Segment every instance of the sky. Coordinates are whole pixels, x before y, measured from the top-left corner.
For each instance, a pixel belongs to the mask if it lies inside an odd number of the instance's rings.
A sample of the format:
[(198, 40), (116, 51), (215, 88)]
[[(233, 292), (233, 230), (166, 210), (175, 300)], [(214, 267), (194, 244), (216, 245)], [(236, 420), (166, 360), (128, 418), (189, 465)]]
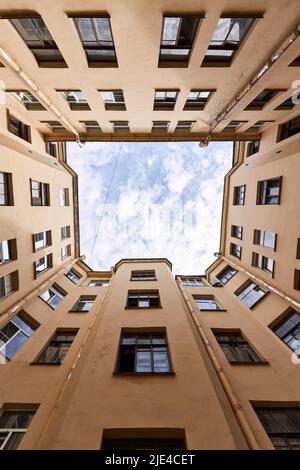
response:
[(197, 142), (89, 142), (82, 149), (75, 143), (67, 143), (68, 164), (78, 173), (79, 183), (80, 253), (86, 256), (85, 262), (94, 270), (107, 270), (122, 258), (167, 258), (172, 262), (174, 274), (203, 274), (205, 270), (214, 260), (214, 252), (219, 251), (219, 243), (224, 177), (231, 167), (232, 159), (232, 142), (211, 142), (207, 148), (200, 148)]

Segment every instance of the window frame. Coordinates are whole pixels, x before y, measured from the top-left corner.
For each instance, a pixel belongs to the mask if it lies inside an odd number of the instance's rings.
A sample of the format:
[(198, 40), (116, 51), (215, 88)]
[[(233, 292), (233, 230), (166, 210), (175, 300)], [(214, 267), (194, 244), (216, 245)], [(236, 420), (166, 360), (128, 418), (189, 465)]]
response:
[[(0, 278), (0, 301), (5, 299), (10, 295), (11, 295), (19, 290), (19, 276), (18, 269), (14, 271), (10, 272)], [(9, 278), (9, 284), (10, 284), (9, 289), (8, 291), (7, 283), (6, 279)], [(4, 295), (1, 294), (3, 293)]]
[[(28, 125), (24, 123), (7, 109), (7, 127), (8, 131), (17, 137), (22, 139), (29, 143), (31, 143), (31, 127)], [(12, 122), (14, 119), (15, 123), (13, 124)]]
[[(25, 409), (23, 403), (19, 409), (20, 403), (14, 407), (14, 405), (7, 405), (5, 404), (0, 411), (0, 420), (5, 412), (12, 412), (16, 414), (19, 412), (24, 412), (33, 413), (26, 428), (15, 427), (9, 428), (10, 427), (0, 428), (0, 434), (7, 434), (7, 435), (3, 442), (0, 446), (0, 450), (17, 450), (21, 441), (22, 441), (24, 435), (27, 431), (38, 409), (39, 405), (34, 406), (30, 405)], [(6, 448), (12, 436), (13, 438), (17, 434), (23, 435), (17, 443), (16, 448), (13, 441), (13, 447)]]
[[(56, 283), (54, 281), (54, 283), (48, 286), (44, 291), (39, 294), (39, 298), (44, 302), (51, 308), (54, 310), (63, 302), (68, 293)], [(52, 292), (54, 292), (54, 295), (50, 297), (48, 301), (41, 297), (44, 294), (48, 291), (50, 291), (52, 288)], [(53, 300), (51, 299), (60, 299), (58, 303), (54, 306), (49, 302)]]
[[(34, 207), (49, 207), (50, 205), (50, 185), (51, 184), (38, 181), (31, 178), (30, 179), (30, 186), (31, 206)], [(38, 197), (33, 196), (33, 191), (38, 191), (39, 195)], [(33, 183), (36, 183), (40, 186), (37, 188), (33, 188)], [(40, 203), (37, 202), (40, 201)]]
[[(69, 312), (76, 313), (89, 313), (93, 308), (95, 304), (97, 297), (98, 296), (85, 295), (81, 295), (77, 300), (73, 306), (69, 311)], [(81, 304), (85, 304), (83, 305), (90, 304), (89, 308), (79, 308), (77, 307)]]
[[(279, 142), (287, 139), (291, 137), (296, 136), (299, 134), (300, 130), (300, 114), (297, 114), (299, 115), (293, 117), (293, 118), (286, 121), (278, 126), (277, 142)], [(295, 123), (295, 129), (293, 126), (294, 121)]]
[[(0, 266), (7, 264), (13, 261), (17, 260), (17, 239), (16, 238), (12, 239), (4, 240), (0, 241)], [(5, 259), (5, 251), (7, 251), (9, 256), (9, 257), (6, 261)], [(3, 248), (3, 244), (6, 242), (7, 244), (7, 250)]]
[[(245, 307), (250, 309), (251, 310), (253, 308), (265, 298), (269, 292), (267, 289), (262, 287), (254, 281), (250, 279), (249, 279), (241, 285), (234, 293), (238, 298), (245, 306)], [(260, 289), (264, 294), (255, 300), (251, 305), (251, 306), (248, 305), (242, 300), (247, 297), (248, 294), (254, 290), (258, 291), (256, 289), (256, 288)], [(254, 285), (250, 292), (250, 289), (241, 299), (240, 295), (244, 293), (250, 286), (250, 285)]]
[(4, 202), (3, 204), (0, 200), (0, 207), (3, 206), (14, 206), (13, 190), (12, 177), (12, 173), (11, 173), (0, 171), (0, 174), (3, 180), (3, 181), (0, 182), (1, 193), (0, 191), (1, 200), (3, 198)]
[[(73, 284), (78, 285), (78, 284), (83, 276), (75, 269), (72, 267), (65, 273), (64, 274)], [(71, 272), (74, 276), (73, 277), (69, 275)], [(75, 277), (76, 281), (72, 278)]]
[[(49, 253), (49, 254), (44, 255), (37, 259), (33, 262), (34, 278), (35, 279), (36, 279), (41, 276), (46, 272), (53, 268), (53, 253)], [(41, 261), (41, 260), (45, 260), (44, 261), (45, 268), (40, 272), (38, 272), (37, 267), (37, 263)]]
[[(213, 328), (212, 332), (220, 348), (229, 364), (234, 365), (265, 365), (269, 363), (262, 358), (261, 354), (258, 352), (240, 329), (221, 329), (223, 330)], [(254, 360), (240, 360), (236, 354), (234, 345), (238, 345), (249, 346), (245, 348), (248, 354), (253, 356)], [(223, 349), (222, 344), (227, 345), (230, 352), (235, 358), (234, 360), (230, 359), (229, 355), (226, 354), (226, 349)], [(232, 336), (233, 339), (221, 340), (218, 339), (218, 336), (228, 336), (228, 337)], [(236, 336), (237, 340), (233, 340)]]
[[(178, 89), (155, 89), (154, 94), (154, 100), (153, 109), (154, 111), (169, 110), (171, 111), (175, 109), (176, 104), (180, 90)], [(158, 93), (165, 93), (165, 95), (164, 99), (157, 99), (156, 94)], [(175, 93), (175, 97), (167, 97), (167, 93)]]
[[(226, 265), (216, 276), (216, 277), (221, 284), (224, 285), (232, 279), (238, 271), (234, 268), (229, 265)], [(224, 272), (225, 273), (230, 269), (234, 271), (235, 271), (229, 278), (225, 277), (226, 281), (227, 282), (223, 282), (222, 276)], [(227, 274), (224, 275), (227, 276)]]
[(235, 238), (239, 240), (242, 240), (243, 238), (243, 226), (237, 225), (231, 225), (231, 237)]
[[(127, 296), (126, 299), (125, 309), (135, 309), (142, 310), (153, 309), (157, 309), (162, 308), (159, 290), (152, 290), (143, 289), (139, 290), (128, 290)], [(145, 300), (149, 303), (149, 306), (140, 306), (139, 304), (139, 300), (140, 298), (144, 298), (149, 300)], [(131, 306), (130, 303), (129, 299), (132, 295), (133, 297), (138, 299), (137, 301), (138, 305), (136, 306)], [(151, 301), (151, 297), (152, 298), (158, 299), (157, 305), (152, 306), (150, 305)]]
[[(35, 359), (35, 360), (31, 362), (31, 365), (57, 366), (62, 365), (72, 346), (79, 331), (79, 328), (69, 329), (61, 328), (57, 328)], [(52, 348), (57, 347), (55, 354), (55, 359), (59, 358), (59, 354), (61, 353), (62, 343), (67, 343), (68, 345), (67, 350), (64, 355), (63, 360), (56, 360), (52, 362), (40, 361), (46, 353), (48, 348)], [(70, 336), (74, 335), (72, 340), (63, 340), (65, 341), (55, 339), (57, 336), (62, 335), (66, 336), (69, 334)], [(57, 342), (58, 346), (51, 344)], [(66, 348), (65, 344), (62, 348)]]
[[(11, 361), (15, 355), (19, 352), (39, 327), (41, 325), (37, 321), (32, 318), (25, 312), (22, 310), (12, 316), (9, 320), (0, 325), (0, 333), (2, 338), (5, 336), (9, 339), (0, 346), (0, 356), (2, 355), (7, 359), (5, 360)], [(15, 338), (19, 335), (19, 333), (28, 338), (25, 341), (25, 342), (17, 344), (17, 348), (14, 353), (11, 357), (6, 356), (5, 352), (8, 345), (12, 343)], [(8, 324), (12, 323), (17, 330), (9, 337), (2, 331)], [(32, 330), (31, 334), (17, 323), (15, 319), (16, 317), (30, 329)]]
[[(183, 111), (198, 110), (204, 110), (210, 100), (214, 94), (217, 90), (215, 89), (191, 89), (188, 96), (184, 106)], [(189, 97), (191, 93), (198, 93), (198, 98), (194, 100), (189, 99)], [(206, 97), (200, 97), (201, 93), (208, 93), (210, 94)]]
[(245, 205), (246, 189), (246, 184), (242, 184), (244, 185), (234, 186), (233, 197), (233, 205), (236, 206), (241, 206)]
[[(227, 311), (221, 305), (214, 295), (207, 294), (203, 295), (196, 294), (192, 296), (197, 308), (200, 312), (206, 312)], [(214, 305), (218, 308), (200, 308), (200, 307), (197, 301), (202, 301), (212, 306)]]
[[(276, 205), (280, 205), (281, 201), (282, 183), (282, 176), (271, 178), (265, 180), (261, 180), (257, 182), (257, 198), (256, 205), (269, 206)], [(267, 192), (273, 187), (268, 187), (268, 183), (274, 181), (278, 181), (279, 183), (279, 194), (274, 196), (275, 195), (268, 195)], [(277, 198), (277, 202), (267, 203), (268, 198), (274, 198), (272, 197)]]
[[(137, 282), (144, 281), (157, 281), (155, 270), (132, 270), (131, 273), (130, 277), (130, 281), (134, 281), (132, 282), (139, 281)], [(144, 278), (143, 275), (145, 275), (145, 276)], [(147, 275), (148, 273), (148, 276), (146, 276)]]

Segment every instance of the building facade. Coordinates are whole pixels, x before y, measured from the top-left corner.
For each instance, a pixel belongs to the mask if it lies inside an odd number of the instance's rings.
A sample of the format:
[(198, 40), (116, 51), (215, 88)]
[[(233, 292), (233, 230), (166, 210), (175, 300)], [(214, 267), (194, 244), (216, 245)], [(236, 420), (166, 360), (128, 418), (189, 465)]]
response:
[[(299, 76), (300, 38), (297, 0), (243, 2), (236, 0), (171, 2), (158, 0), (151, 8), (143, 0), (85, 1), (84, 11), (79, 1), (2, 1), (0, 11), (0, 78), (2, 85), (0, 108), (0, 449), (300, 449), (299, 373), (300, 275), (299, 159), (300, 143)], [(80, 252), (77, 176), (67, 163), (65, 141), (144, 140), (195, 140), (206, 146), (210, 140), (233, 140), (233, 167), (225, 177), (220, 249), (213, 264), (201, 275), (174, 275), (168, 259), (123, 259), (106, 272), (91, 271)]]

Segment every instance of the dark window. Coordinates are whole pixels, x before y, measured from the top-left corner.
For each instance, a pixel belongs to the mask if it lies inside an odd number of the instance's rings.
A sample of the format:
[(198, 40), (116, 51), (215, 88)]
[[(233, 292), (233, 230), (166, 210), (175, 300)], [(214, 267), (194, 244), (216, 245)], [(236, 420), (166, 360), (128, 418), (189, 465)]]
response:
[(178, 91), (176, 90), (155, 90), (154, 106), (153, 110), (173, 110), (175, 106), (176, 100), (178, 95)]
[(114, 131), (120, 131), (118, 130), (125, 131), (130, 131), (128, 121), (110, 121), (113, 126)]
[(264, 362), (257, 354), (248, 342), (242, 335), (240, 332), (224, 331), (226, 332), (214, 332), (216, 339), (224, 353), (227, 359), (231, 363), (259, 363)]
[(52, 245), (52, 241), (51, 230), (47, 230), (49, 231), (40, 232), (35, 234), (33, 234), (33, 244), (34, 252), (35, 252), (44, 248)]
[(48, 270), (53, 267), (53, 257), (52, 253), (47, 255), (40, 258), (34, 262), (34, 274), (35, 278), (42, 274)]
[(15, 409), (11, 409), (11, 407), (5, 407), (0, 416), (0, 450), (16, 450), (19, 446), (19, 445), (31, 422), (36, 412), (36, 409), (32, 409), (28, 406), (25, 410), (22, 405), (22, 410)]
[(70, 244), (63, 246), (61, 249), (61, 260), (63, 261), (70, 256), (71, 256), (71, 244)]
[(85, 129), (87, 132), (92, 131), (101, 131), (101, 129), (97, 121), (79, 121), (85, 128)]
[(67, 294), (67, 293), (60, 288), (57, 284), (54, 284), (51, 286), (39, 295), (40, 298), (45, 301), (48, 305), (54, 309), (59, 305)]
[(69, 196), (69, 189), (67, 188), (60, 188), (60, 194), (59, 192), (60, 201), (60, 205), (61, 207), (68, 206), (70, 205)]
[(80, 296), (79, 300), (77, 301), (73, 307), (72, 306), (71, 312), (89, 312), (92, 308), (96, 298), (95, 296)]
[(122, 333), (121, 338), (116, 372), (121, 373), (166, 373), (171, 372), (167, 341), (165, 333), (152, 333)]
[(298, 238), (297, 241), (297, 246), (296, 255), (296, 259), (300, 259), (300, 238)]
[(90, 108), (81, 90), (57, 90), (60, 94), (67, 102), (69, 105), (71, 110), (90, 110)]
[(300, 66), (300, 55), (298, 56), (294, 59), (294, 60), (289, 66), (289, 67)]
[(19, 286), (18, 285), (19, 281), (18, 280), (18, 271), (14, 271), (14, 272), (8, 274), (0, 278), (0, 299), (1, 299), (18, 290)]
[(260, 120), (262, 121), (258, 121), (255, 123), (250, 127), (249, 127), (248, 131), (258, 132), (259, 131), (268, 124), (275, 122), (273, 121), (265, 120), (267, 121)]
[(238, 186), (234, 187), (233, 204), (236, 205), (244, 205), (245, 201), (246, 184), (241, 186)]
[(259, 181), (257, 187), (258, 205), (276, 205), (280, 204), (281, 181), (281, 177), (277, 177), (269, 180)]
[(126, 110), (125, 102), (123, 92), (122, 90), (99, 90), (100, 93), (105, 106), (106, 111), (107, 110)]
[(54, 66), (63, 67), (67, 67), (66, 63), (48, 29), (46, 25), (41, 17), (35, 16), (37, 17), (12, 18), (10, 20), (33, 54), (40, 67)]
[(50, 204), (50, 189), (49, 184), (36, 181), (32, 180), (30, 180), (31, 188), (31, 205), (34, 206), (49, 206)]
[(70, 15), (69, 16), (73, 17), (75, 25), (78, 31), (87, 59), (89, 67), (117, 67), (117, 60), (111, 28), (110, 20), (109, 16), (89, 17)]
[(61, 227), (61, 240), (66, 240), (64, 239), (70, 238), (70, 226), (63, 226), (65, 227)]
[(152, 126), (152, 131), (168, 131), (168, 126), (169, 128), (170, 121), (153, 121)]
[(223, 310), (222, 308), (215, 298), (211, 295), (204, 295), (202, 296), (198, 295), (193, 296), (193, 297), (197, 306), (199, 310)]
[(22, 122), (14, 116), (8, 112), (8, 128), (9, 132), (10, 132), (26, 141), (30, 142), (30, 127)]
[(237, 272), (238, 271), (230, 266), (226, 266), (216, 277), (223, 285), (227, 283)]
[(82, 276), (82, 275), (78, 273), (75, 269), (72, 268), (64, 275), (75, 284), (77, 284), (80, 280)]
[(184, 17), (173, 17), (167, 16), (163, 18), (162, 36), (161, 40), (159, 61), (159, 65), (167, 65), (168, 62), (179, 62), (187, 63), (190, 55), (191, 50), (199, 22), (199, 18), (186, 16)]
[(203, 110), (208, 102), (212, 95), (216, 90), (191, 90), (189, 94), (186, 102), (184, 108), (184, 110)]
[(296, 269), (295, 268), (294, 275), (294, 284), (293, 288), (296, 290), (300, 290), (300, 270)]
[(293, 351), (297, 353), (300, 358), (300, 314), (296, 311), (290, 308), (288, 314), (278, 323), (273, 327), (272, 326), (272, 331)]
[(259, 150), (260, 145), (260, 141), (259, 140), (255, 140), (248, 143), (247, 148), (247, 152), (246, 156), (248, 157), (258, 152)]
[(156, 280), (156, 278), (155, 271), (153, 270), (151, 271), (132, 271), (131, 274), (131, 281), (151, 281)]
[(294, 108), (295, 104), (296, 103), (293, 103), (292, 97), (290, 97), (287, 99), (275, 108), (275, 110), (289, 110)]
[(279, 136), (278, 141), (280, 141), (297, 134), (300, 132), (300, 115), (296, 117), (279, 126)]
[(37, 100), (33, 94), (26, 90), (10, 90), (9, 93), (22, 104), (24, 105), (27, 110), (43, 110), (47, 109)]
[[(182, 436), (178, 438), (170, 437), (162, 437), (162, 430), (157, 428), (157, 437), (145, 437), (141, 437), (141, 431), (144, 435), (145, 430), (127, 430), (123, 428), (120, 430), (116, 430), (118, 434), (118, 437), (108, 437), (105, 429), (104, 431), (101, 449), (104, 450), (155, 450), (161, 449), (165, 450), (170, 449), (181, 450), (185, 450), (186, 448), (184, 432), (181, 432)], [(120, 431), (123, 435), (128, 431), (127, 435), (128, 437), (120, 437)], [(156, 430), (150, 429), (150, 435), (153, 436)], [(107, 432), (111, 435), (111, 429)], [(173, 435), (172, 430), (171, 431), (171, 435)]]
[(39, 121), (43, 124), (47, 125), (47, 126), (52, 132), (61, 131), (66, 131), (65, 127), (58, 121)]
[(57, 153), (56, 144), (55, 144), (51, 142), (46, 142), (46, 152), (50, 155), (55, 158), (57, 157)]
[(33, 334), (36, 329), (38, 328), (38, 324), (32, 320), (26, 315), (19, 313), (2, 326), (0, 328), (0, 353), (8, 359), (11, 360), (13, 357), (27, 341)]
[(254, 409), (261, 423), (269, 437), (273, 445), (276, 450), (300, 450), (300, 410), (297, 408), (273, 407), (263, 408), (255, 407)]
[(258, 301), (264, 297), (266, 295), (268, 291), (264, 288), (263, 288), (254, 282), (249, 280), (242, 288), (238, 289), (235, 293), (238, 297), (247, 307), (251, 308), (256, 305)]
[(233, 243), (230, 243), (230, 254), (235, 257), (239, 259), (241, 259), (241, 254), (242, 250), (241, 246)]
[(264, 107), (280, 93), (287, 90), (279, 89), (265, 89), (244, 109), (247, 110), (260, 110), (264, 108)]
[(274, 271), (274, 260), (263, 255), (253, 252), (252, 259), (252, 265), (258, 268), (266, 273), (270, 275), (273, 275)]
[(230, 132), (238, 130), (242, 125), (248, 122), (249, 121), (230, 121), (223, 130), (223, 131), (228, 132)]
[(136, 308), (156, 308), (161, 306), (160, 303), (160, 299), (158, 291), (149, 292), (145, 291), (137, 291), (135, 292), (130, 292), (128, 293), (127, 302), (127, 307)]
[(242, 226), (232, 225), (231, 228), (231, 236), (235, 238), (242, 239), (243, 233), (243, 228)]
[(0, 206), (7, 205), (13, 205), (13, 199), (12, 180), (12, 175), (13, 174), (9, 173), (0, 172)]
[(267, 231), (259, 230), (254, 230), (254, 244), (266, 247), (275, 250), (276, 244), (276, 240), (277, 236), (276, 233)]
[(55, 334), (50, 341), (46, 347), (40, 355), (35, 362), (39, 364), (62, 364), (62, 363), (70, 348), (74, 340), (78, 330), (66, 331), (61, 330), (57, 330)]
[(201, 66), (229, 66), (236, 52), (239, 48), (244, 38), (250, 29), (250, 28), (254, 22), (255, 18), (251, 17), (233, 17), (225, 17), (220, 18), (214, 32), (204, 59)]
[(12, 239), (8, 240), (4, 240), (0, 242), (0, 265), (4, 264), (17, 259), (17, 246), (16, 239)]
[(108, 285), (110, 281), (108, 279), (106, 280), (91, 280), (88, 285), (88, 286), (93, 287), (100, 287)]
[(193, 126), (195, 122), (196, 121), (178, 121), (177, 125), (176, 126), (175, 131), (181, 131), (181, 130), (185, 131), (190, 131)]
[(204, 286), (206, 285), (202, 279), (200, 278), (193, 278), (181, 277), (182, 285), (187, 286)]

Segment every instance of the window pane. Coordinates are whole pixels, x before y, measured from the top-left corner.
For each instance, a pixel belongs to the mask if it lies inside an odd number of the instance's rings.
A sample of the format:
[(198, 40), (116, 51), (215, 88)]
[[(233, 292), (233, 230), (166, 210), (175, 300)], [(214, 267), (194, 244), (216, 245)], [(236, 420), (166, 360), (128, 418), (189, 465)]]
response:
[(163, 45), (175, 45), (178, 33), (180, 21), (180, 18), (171, 17), (168, 17), (164, 18), (164, 24), (162, 42)]
[(136, 356), (136, 372), (151, 372), (151, 355), (150, 350), (149, 350), (141, 349), (143, 350), (138, 350)]
[(169, 372), (169, 364), (167, 351), (163, 350), (164, 349), (155, 348), (153, 353), (154, 371), (155, 372)]
[(16, 353), (23, 345), (27, 340), (29, 338), (23, 332), (19, 331), (11, 340), (11, 341), (6, 344), (5, 350), (5, 354), (8, 359), (12, 359), (12, 358)]

